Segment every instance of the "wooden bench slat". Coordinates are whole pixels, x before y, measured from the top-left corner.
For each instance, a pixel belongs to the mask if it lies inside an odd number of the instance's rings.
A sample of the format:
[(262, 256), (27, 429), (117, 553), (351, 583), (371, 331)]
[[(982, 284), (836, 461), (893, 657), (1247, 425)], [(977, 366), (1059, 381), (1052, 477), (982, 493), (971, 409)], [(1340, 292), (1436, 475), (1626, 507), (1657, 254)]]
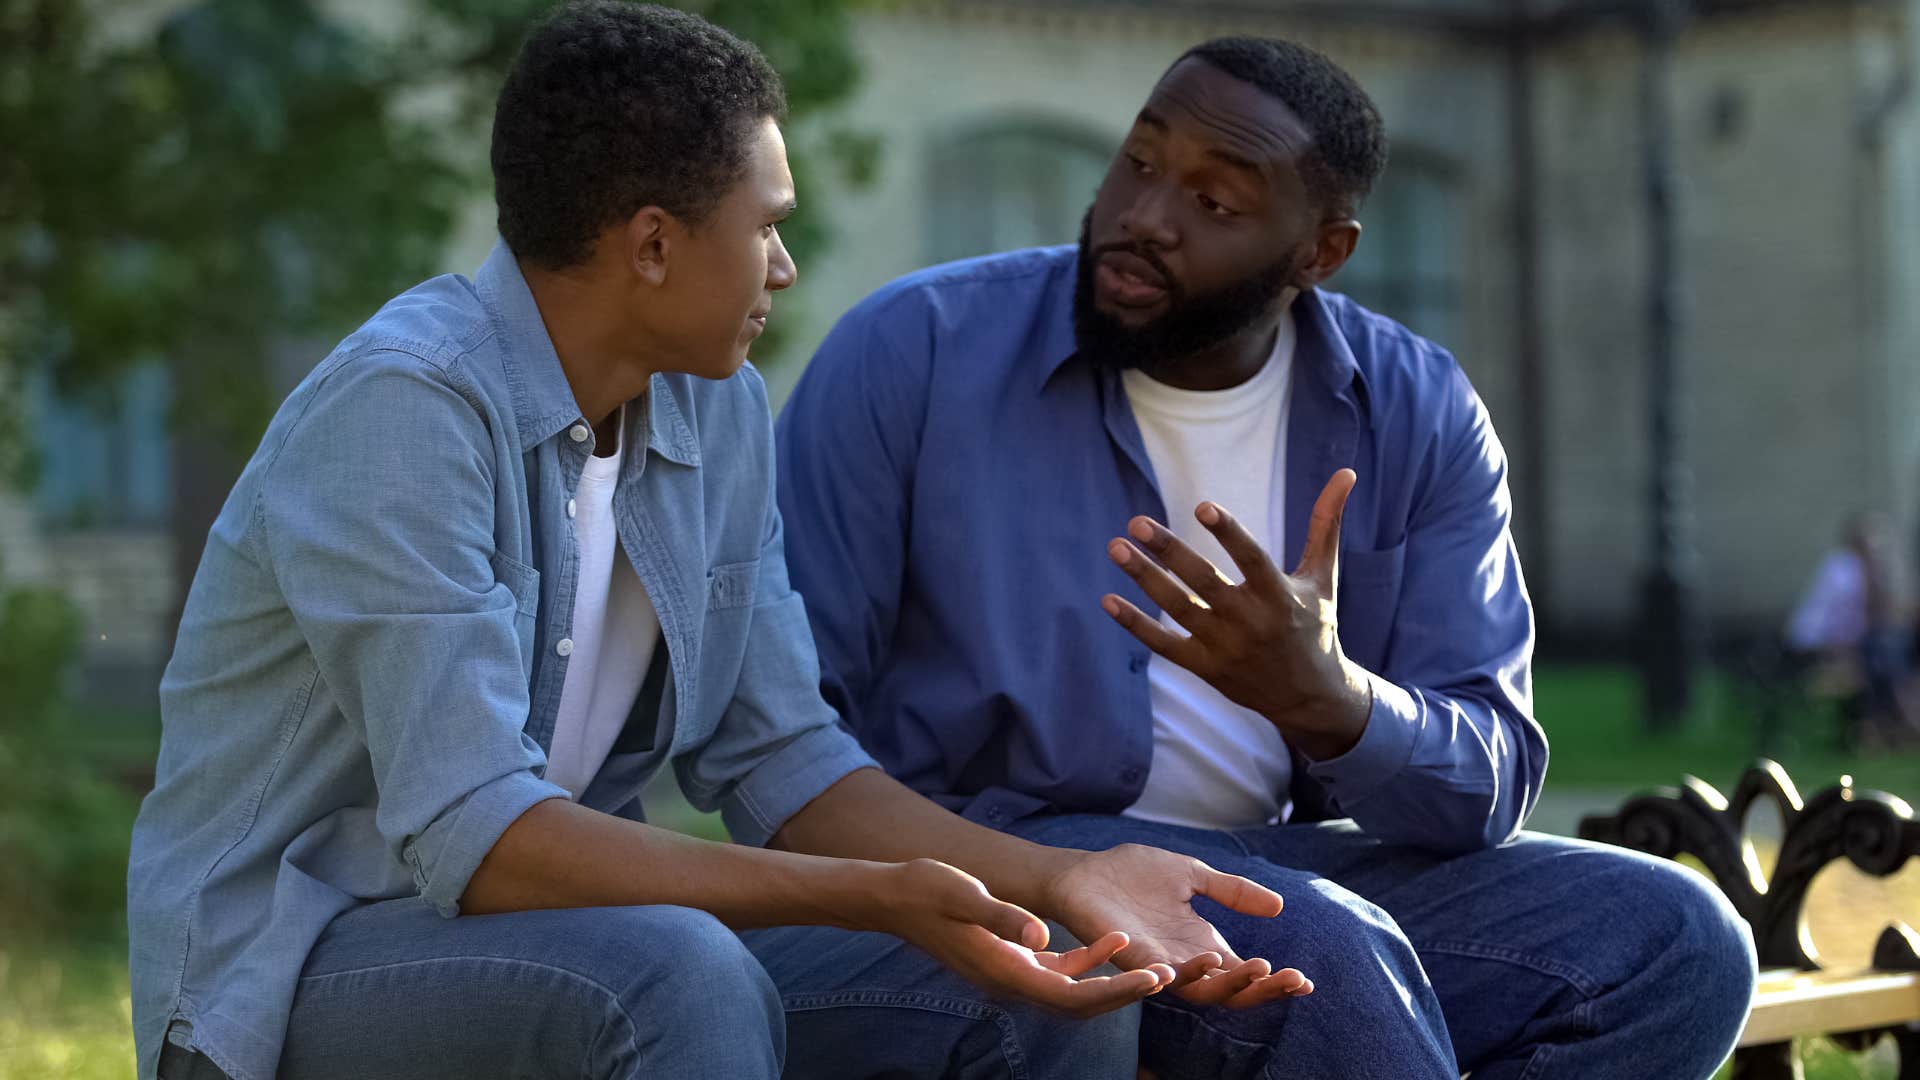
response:
[(1867, 1029), (1920, 1020), (1920, 972), (1835, 971), (1802, 972), (1784, 969), (1762, 972), (1756, 988), (1751, 1013), (1738, 1045), (1747, 1046), (1783, 1042), (1796, 1036)]

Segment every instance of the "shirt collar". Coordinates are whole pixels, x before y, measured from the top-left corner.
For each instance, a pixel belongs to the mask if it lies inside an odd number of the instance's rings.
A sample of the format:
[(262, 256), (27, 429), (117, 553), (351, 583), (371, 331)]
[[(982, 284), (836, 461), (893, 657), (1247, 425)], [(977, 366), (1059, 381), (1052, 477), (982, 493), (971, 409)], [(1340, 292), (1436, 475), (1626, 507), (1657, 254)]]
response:
[(647, 440), (649, 448), (667, 459), (686, 466), (699, 466), (701, 462), (699, 443), (686, 419), (679, 398), (682, 388), (674, 385), (696, 376), (680, 376), (673, 378), (657, 373), (650, 378), (648, 396), (648, 421)]
[[(583, 418), (534, 299), (515, 258), (503, 238), (497, 242), (476, 276), (476, 286), (503, 339), (502, 361), (513, 399), (520, 447), (523, 454)], [(649, 382), (647, 440), (649, 448), (680, 464), (696, 466), (700, 463), (698, 443), (686, 420), (673, 381), (658, 373)]]
[[(1357, 381), (1364, 394), (1366, 387), (1355, 356), (1339, 328), (1323, 294), (1317, 288), (1301, 292), (1292, 306), (1296, 332), (1294, 364), (1316, 373), (1331, 393), (1340, 394)], [(1073, 291), (1077, 266), (1054, 283), (1055, 296), (1044, 332), (1042, 357), (1036, 390), (1043, 390), (1061, 368), (1078, 357), (1073, 321)]]

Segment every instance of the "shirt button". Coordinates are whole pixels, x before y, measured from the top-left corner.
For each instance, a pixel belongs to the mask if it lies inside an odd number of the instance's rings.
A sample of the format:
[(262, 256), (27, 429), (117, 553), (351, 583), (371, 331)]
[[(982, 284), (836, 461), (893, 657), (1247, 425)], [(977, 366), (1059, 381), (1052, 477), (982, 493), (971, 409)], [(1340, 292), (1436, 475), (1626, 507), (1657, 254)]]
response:
[(989, 823), (996, 824), (1003, 822), (1006, 816), (1005, 810), (1000, 807), (995, 807), (990, 809), (986, 815), (986, 818)]
[(1146, 667), (1147, 663), (1147, 658), (1142, 654), (1135, 654), (1129, 658), (1128, 668), (1130, 672), (1138, 673)]
[(556, 653), (561, 657), (566, 657), (570, 655), (574, 648), (574, 644), (570, 638), (562, 638), (556, 645)]
[(566, 503), (565, 510), (567, 515), (570, 519), (576, 517), (577, 509), (576, 500), (569, 498)]
[(583, 424), (577, 424), (571, 428), (569, 434), (571, 439), (576, 443), (583, 443), (589, 438), (590, 432), (588, 428)]

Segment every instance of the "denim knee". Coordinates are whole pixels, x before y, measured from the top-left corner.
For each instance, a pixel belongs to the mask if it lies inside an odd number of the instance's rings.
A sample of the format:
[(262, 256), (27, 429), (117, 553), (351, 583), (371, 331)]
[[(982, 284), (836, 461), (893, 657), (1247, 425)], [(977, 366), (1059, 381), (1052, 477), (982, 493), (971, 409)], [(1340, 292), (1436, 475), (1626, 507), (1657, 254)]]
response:
[(1729, 1045), (1745, 1024), (1756, 980), (1756, 951), (1750, 928), (1715, 884), (1676, 864), (1666, 864), (1652, 887), (1644, 887), (1648, 903), (1662, 906), (1671, 913), (1672, 936), (1660, 961), (1666, 986), (1685, 987), (1693, 1004), (1688, 1024), (1696, 1030), (1723, 1032)]
[(1276, 969), (1296, 966), (1311, 978), (1324, 979), (1349, 966), (1356, 955), (1372, 956), (1399, 972), (1414, 975), (1421, 968), (1415, 950), (1393, 918), (1382, 908), (1332, 881), (1290, 871), (1281, 879), (1265, 874), (1250, 874), (1283, 895), (1285, 909), (1273, 919), (1237, 914), (1203, 898), (1195, 901), (1195, 909), (1218, 926), (1242, 958), (1262, 957), (1270, 961)]
[(671, 1075), (684, 1066), (713, 1075), (755, 1076), (769, 1065), (776, 1073), (785, 1052), (785, 1023), (779, 995), (770, 977), (737, 936), (709, 913), (687, 908), (661, 906), (607, 909), (613, 920), (607, 939), (607, 963), (625, 1022), (616, 1026), (630, 1029), (642, 1055), (640, 1075)]
[(1330, 881), (1289, 871), (1253, 875), (1283, 894), (1286, 909), (1273, 920), (1235, 916), (1208, 902), (1196, 902), (1195, 909), (1221, 924), (1226, 937), (1243, 958), (1262, 957), (1277, 967), (1297, 967), (1317, 984), (1313, 995), (1242, 1010), (1194, 1007), (1164, 994), (1148, 1000), (1144, 1042), (1152, 1068), (1172, 1077), (1247, 1077), (1289, 1073), (1300, 1063), (1343, 1063), (1343, 1076), (1399, 1078), (1457, 1076), (1440, 1010), (1415, 949), (1397, 923), (1379, 906)]

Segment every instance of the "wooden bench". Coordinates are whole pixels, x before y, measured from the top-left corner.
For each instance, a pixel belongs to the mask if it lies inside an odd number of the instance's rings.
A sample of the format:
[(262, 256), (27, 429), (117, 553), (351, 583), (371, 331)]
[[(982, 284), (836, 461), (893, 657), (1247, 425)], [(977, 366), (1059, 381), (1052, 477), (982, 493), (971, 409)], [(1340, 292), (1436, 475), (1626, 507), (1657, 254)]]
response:
[[(1920, 1080), (1920, 936), (1904, 923), (1889, 925), (1879, 937), (1869, 970), (1834, 970), (1823, 965), (1806, 931), (1805, 898), (1817, 873), (1843, 857), (1868, 874), (1890, 876), (1920, 851), (1920, 825), (1906, 801), (1884, 793), (1856, 789), (1848, 778), (1803, 802), (1783, 768), (1764, 759), (1742, 776), (1730, 800), (1698, 778), (1687, 777), (1682, 787), (1661, 789), (1628, 800), (1617, 813), (1584, 818), (1578, 832), (1583, 838), (1621, 845), (1666, 858), (1684, 854), (1698, 858), (1752, 929), (1762, 973), (1734, 1059), (1735, 1080), (1796, 1080), (1801, 1074), (1790, 1040), (1820, 1033), (1857, 1052), (1887, 1037), (1898, 1046), (1901, 1080)], [(1766, 876), (1743, 829), (1749, 807), (1764, 796), (1779, 805), (1784, 829), (1774, 873)]]

